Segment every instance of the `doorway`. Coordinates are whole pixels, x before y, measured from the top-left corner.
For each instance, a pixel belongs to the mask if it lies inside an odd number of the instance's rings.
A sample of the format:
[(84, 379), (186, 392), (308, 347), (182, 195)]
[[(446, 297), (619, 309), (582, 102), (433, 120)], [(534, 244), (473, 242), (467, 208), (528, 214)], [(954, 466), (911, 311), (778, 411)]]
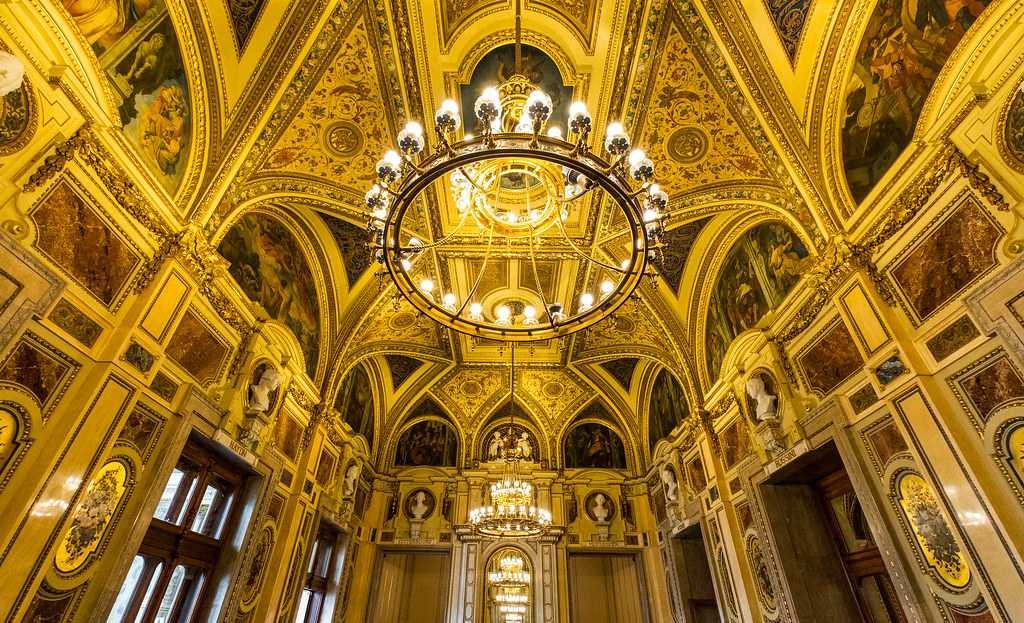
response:
[(715, 597), (714, 586), (703, 535), (700, 524), (695, 524), (670, 539), (670, 545), (672, 549), (672, 558), (674, 562), (684, 620), (699, 623), (719, 623), (722, 619)]

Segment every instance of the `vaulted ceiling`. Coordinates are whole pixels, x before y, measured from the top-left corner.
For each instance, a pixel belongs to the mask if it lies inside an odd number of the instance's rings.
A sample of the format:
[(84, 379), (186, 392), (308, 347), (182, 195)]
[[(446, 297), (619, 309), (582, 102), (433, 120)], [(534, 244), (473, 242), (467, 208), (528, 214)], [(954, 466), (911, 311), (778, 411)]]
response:
[[(644, 439), (644, 390), (661, 367), (673, 371), (693, 406), (701, 404), (718, 371), (708, 370), (704, 350), (708, 298), (730, 248), (745, 230), (767, 221), (783, 222), (801, 242), (802, 258), (817, 253), (829, 238), (854, 223), (857, 207), (843, 177), (840, 139), (848, 82), (864, 29), (874, 27), (873, 2), (859, 0), (522, 0), (523, 42), (550, 56), (574, 98), (588, 101), (599, 137), (608, 122), (620, 120), (654, 159), (672, 199), (665, 253), (657, 264), (658, 277), (642, 284), (639, 302), (625, 306), (614, 320), (572, 337), (519, 349), (524, 369), (516, 390), (540, 427), (554, 436), (589, 399), (607, 403), (634, 440)], [(373, 178), (373, 165), (407, 119), (428, 119), (443, 99), (457, 97), (486, 53), (512, 41), (516, 0), (219, 0), (208, 2), (166, 1), (191, 89), (191, 150), (180, 186), (167, 190), (172, 219), (201, 226), (216, 246), (239, 219), (254, 212), (275, 215), (299, 241), (311, 267), (319, 301), (320, 345), (316, 370), (307, 370), (329, 398), (352, 367), (363, 361), (372, 372), (385, 428), (394, 428), (411, 406), (428, 395), (451, 408), (453, 418), (469, 431), (500, 406), (508, 393), (507, 349), (493, 343), (474, 343), (431, 324), (397, 299), (362, 243), (366, 217), (362, 198)], [(420, 205), (413, 222), (425, 232), (440, 226), (437, 197)], [(113, 98), (98, 97), (99, 106), (115, 119)]]

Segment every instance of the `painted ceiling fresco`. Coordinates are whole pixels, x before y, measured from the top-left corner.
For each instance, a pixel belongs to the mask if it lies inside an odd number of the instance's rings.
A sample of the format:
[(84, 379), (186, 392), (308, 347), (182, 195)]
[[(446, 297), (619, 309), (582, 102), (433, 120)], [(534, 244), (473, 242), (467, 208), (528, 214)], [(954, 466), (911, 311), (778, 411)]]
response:
[(648, 447), (652, 454), (656, 443), (670, 434), (672, 430), (686, 418), (689, 412), (689, 404), (683, 391), (675, 377), (668, 370), (662, 370), (657, 376), (651, 391), (648, 413)]
[(990, 0), (953, 0), (948, 2), (880, 0), (874, 10), (860, 44), (847, 88), (845, 121), (842, 146), (844, 168), (851, 193), (856, 203), (864, 199), (910, 143), (926, 99), (943, 66), (956, 46)]
[(249, 214), (242, 217), (228, 232), (218, 247), (218, 252), (230, 262), (229, 272), (248, 297), (263, 307), (271, 319), (283, 322), (294, 334), (303, 351), (307, 373), (311, 376), (316, 375), (321, 340), (320, 309), (315, 285), (310, 267), (295, 236), (278, 219), (260, 214)]
[(91, 44), (120, 100), (118, 111), (125, 136), (147, 166), (167, 190), (173, 194), (183, 178), (188, 158), (192, 126), (190, 92), (183, 64), (178, 38), (163, 0), (106, 0), (95, 2), (63, 0), (64, 7), (84, 38)]

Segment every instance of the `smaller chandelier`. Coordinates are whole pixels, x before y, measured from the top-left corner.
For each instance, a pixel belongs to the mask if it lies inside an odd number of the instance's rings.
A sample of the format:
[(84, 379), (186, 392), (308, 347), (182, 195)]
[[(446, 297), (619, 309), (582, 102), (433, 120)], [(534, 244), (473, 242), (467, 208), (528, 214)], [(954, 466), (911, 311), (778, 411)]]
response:
[(543, 533), (550, 524), (552, 518), (549, 511), (535, 507), (533, 486), (520, 477), (518, 467), (520, 460), (516, 453), (514, 436), (511, 426), (502, 441), (502, 453), (505, 459), (505, 466), (502, 478), (490, 485), (490, 504), (473, 509), (469, 512), (469, 522), (477, 533), (487, 536), (510, 538), (535, 536)]
[(516, 605), (509, 604), (511, 605), (503, 605), (499, 606), (499, 612), (505, 614), (523, 614), (527, 612), (527, 607), (523, 605), (514, 604)]
[(495, 596), (495, 601), (501, 604), (526, 604), (528, 601), (528, 596), (524, 593), (515, 591), (515, 589), (501, 589)]
[(499, 570), (488, 572), (488, 582), (492, 585), (503, 587), (519, 587), (528, 585), (530, 582), (530, 574), (524, 568), (524, 561), (519, 555), (509, 555), (502, 558), (499, 563)]

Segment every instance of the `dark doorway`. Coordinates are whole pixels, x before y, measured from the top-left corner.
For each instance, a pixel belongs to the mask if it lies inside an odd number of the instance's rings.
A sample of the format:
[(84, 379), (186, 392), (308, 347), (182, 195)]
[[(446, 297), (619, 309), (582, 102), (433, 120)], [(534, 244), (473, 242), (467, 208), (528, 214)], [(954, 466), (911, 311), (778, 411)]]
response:
[(670, 539), (678, 584), (684, 620), (699, 623), (717, 623), (722, 620), (715, 597), (714, 587), (703, 536), (700, 525), (696, 524)]

